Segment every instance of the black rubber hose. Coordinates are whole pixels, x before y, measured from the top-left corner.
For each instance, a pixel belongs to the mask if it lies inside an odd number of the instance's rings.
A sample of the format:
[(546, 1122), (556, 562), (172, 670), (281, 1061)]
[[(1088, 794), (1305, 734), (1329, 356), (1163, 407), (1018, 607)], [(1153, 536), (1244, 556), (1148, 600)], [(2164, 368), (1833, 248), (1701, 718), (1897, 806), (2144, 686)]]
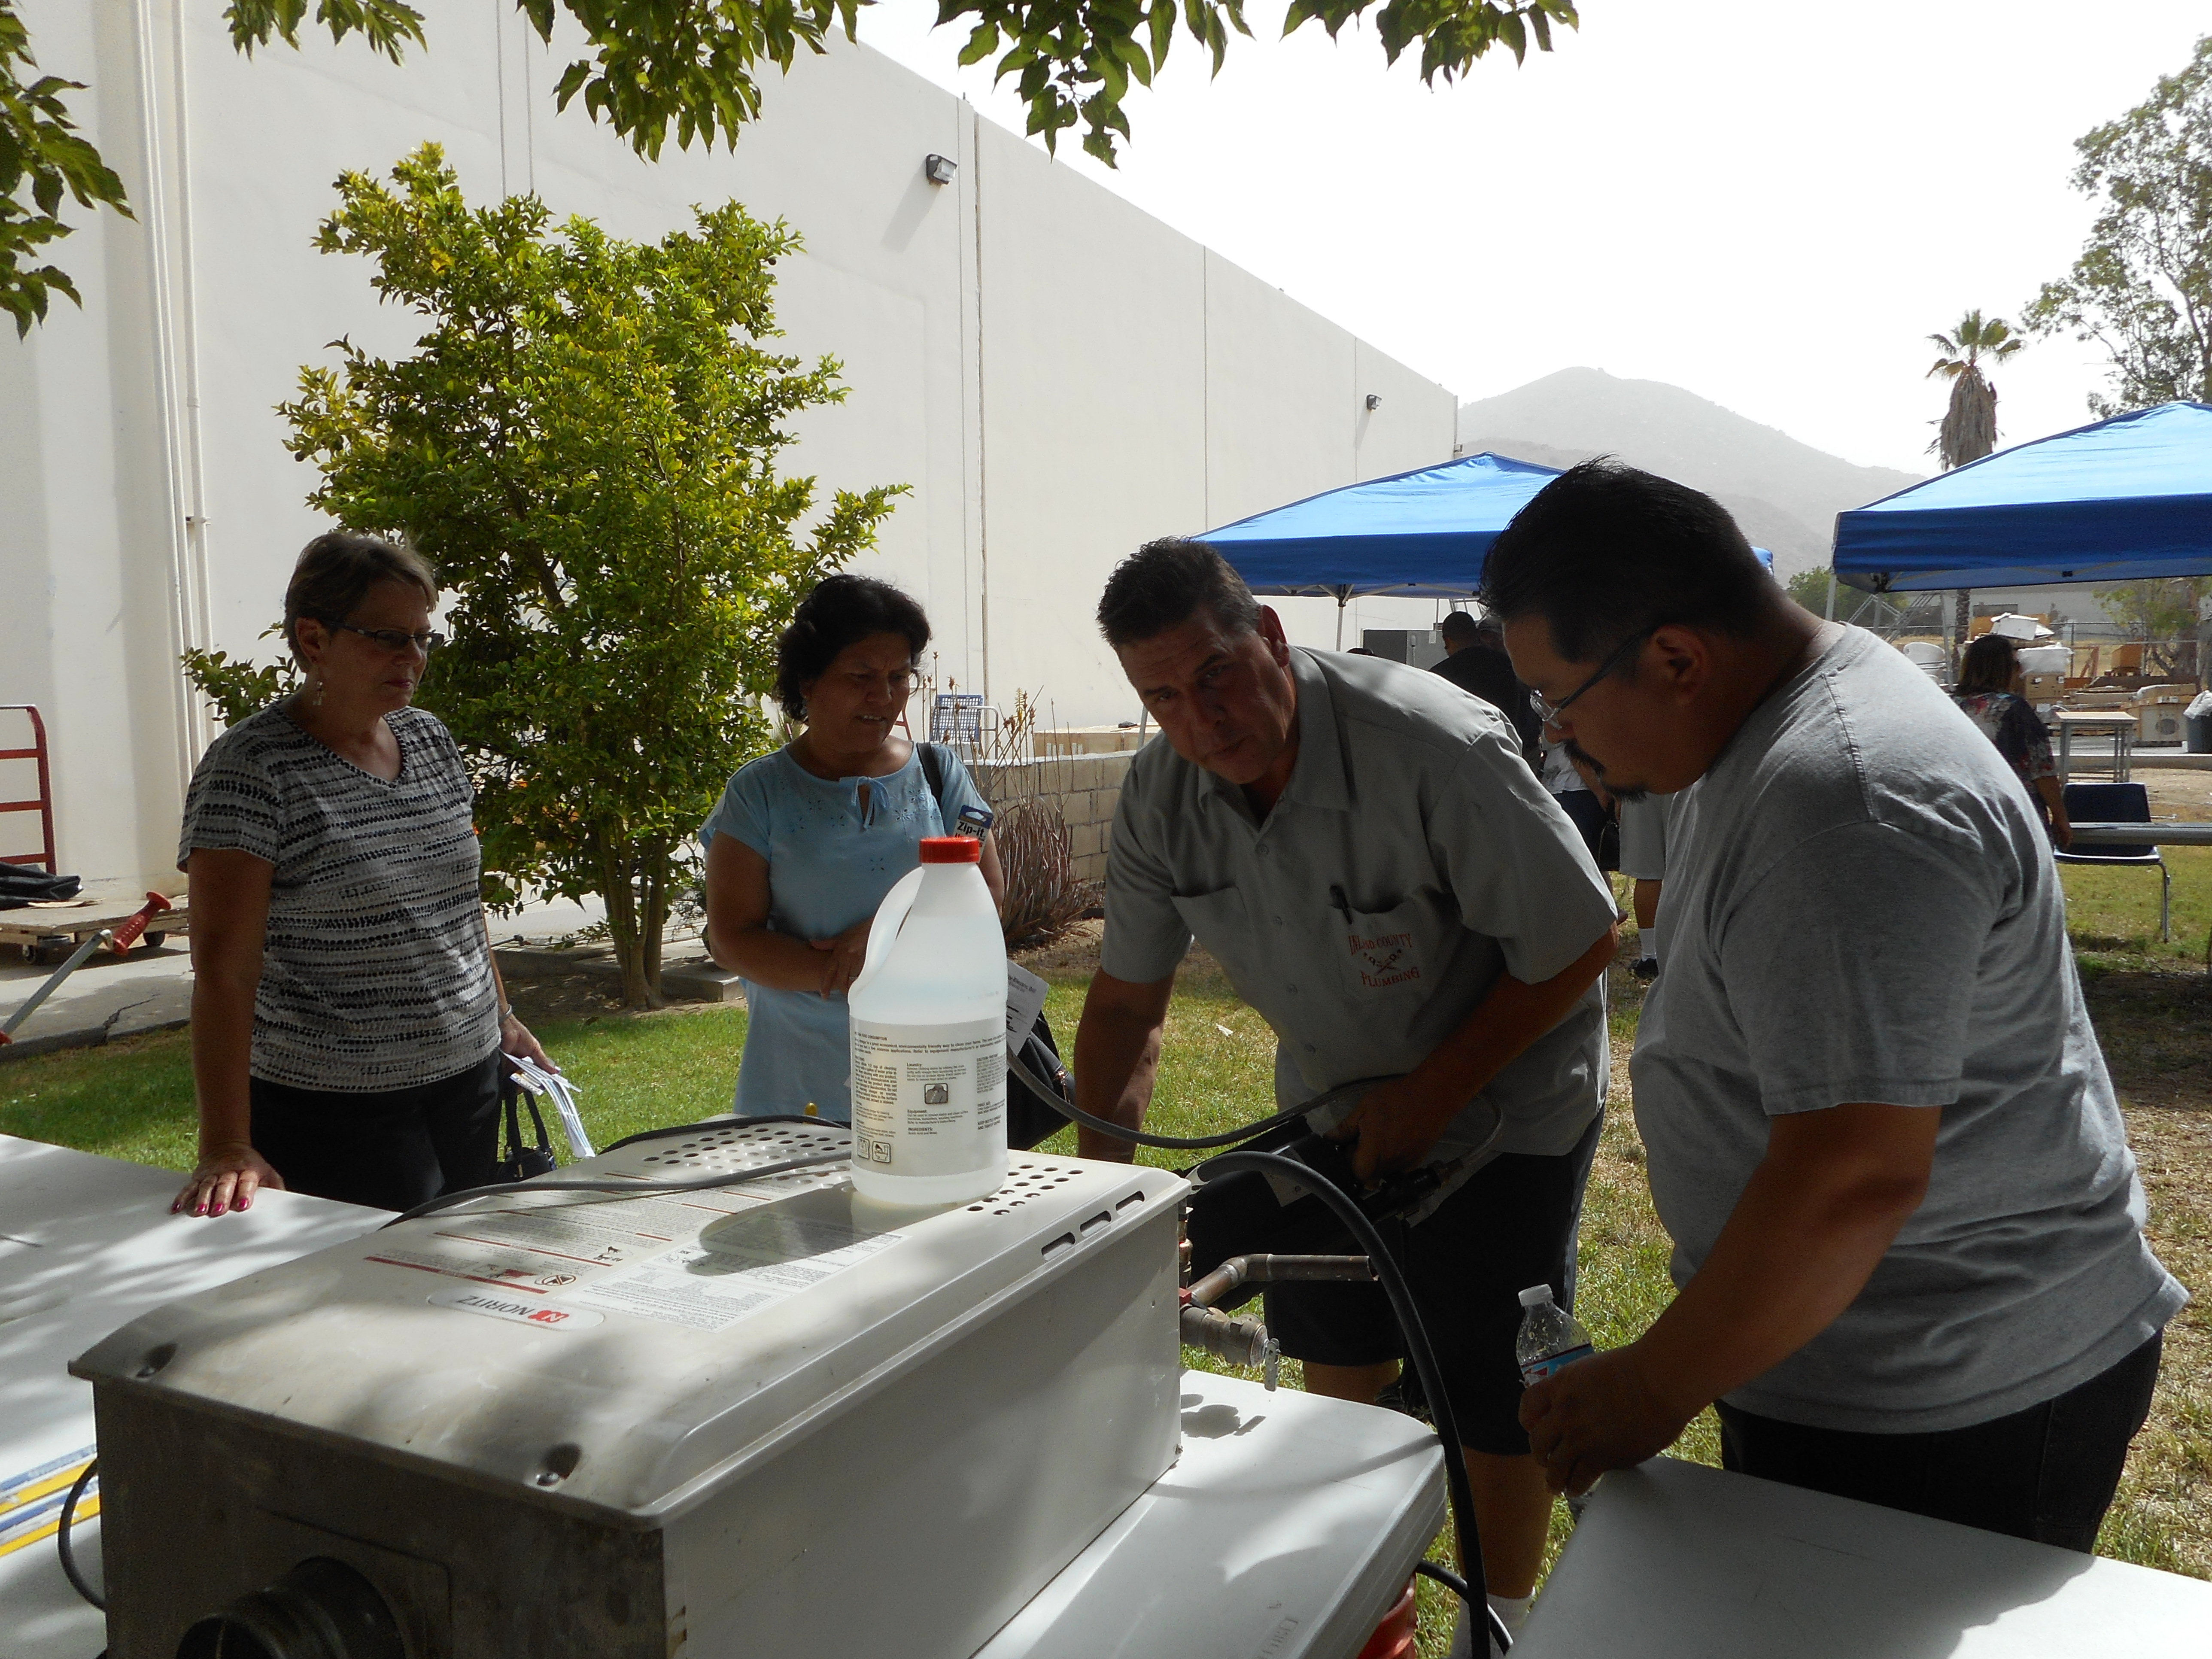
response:
[(1010, 1048), (1007, 1060), (1012, 1073), (1046, 1103), (1050, 1109), (1077, 1124), (1128, 1143), (1169, 1150), (1201, 1150), (1235, 1146), (1340, 1101), (1363, 1093), (1383, 1083), (1396, 1080), (1396, 1077), (1376, 1077), (1340, 1085), (1308, 1102), (1227, 1132), (1201, 1137), (1177, 1137), (1159, 1135), (1129, 1128), (1081, 1110), (1028, 1067)]
[(1466, 1603), (1471, 1602), (1471, 1591), (1467, 1581), (1459, 1575), (1433, 1560), (1425, 1559), (1416, 1564), (1414, 1570), (1417, 1575), (1428, 1577), (1443, 1585)]
[(388, 1228), (475, 1199), (487, 1196), (549, 1192), (584, 1192), (638, 1195), (652, 1193), (694, 1191), (729, 1187), (790, 1172), (849, 1161), (849, 1148), (835, 1152), (814, 1154), (750, 1169), (720, 1171), (708, 1176), (677, 1180), (548, 1179), (541, 1177), (520, 1183), (496, 1183), (442, 1194), (398, 1213), (383, 1225)]
[(1488, 1601), (1481, 1560), (1479, 1527), (1455, 1413), (1428, 1339), (1402, 1273), (1378, 1229), (1349, 1195), (1305, 1165), (1274, 1153), (1242, 1149), (1222, 1153), (1200, 1167), (1201, 1177), (1209, 1171), (1247, 1168), (1291, 1178), (1323, 1200), (1369, 1256), (1401, 1327), (1407, 1353), (1426, 1395), (1443, 1455), (1447, 1486), (1462, 1559), (1468, 1565), (1468, 1583), (1462, 1599), (1472, 1613), (1485, 1621), (1501, 1653), (1510, 1650), (1511, 1638)]
[(89, 1586), (76, 1559), (72, 1540), (76, 1510), (82, 1495), (97, 1472), (98, 1458), (89, 1461), (70, 1488), (61, 1509), (56, 1533), (58, 1553), (64, 1575), (76, 1592), (94, 1607), (105, 1612), (107, 1606), (106, 1598)]

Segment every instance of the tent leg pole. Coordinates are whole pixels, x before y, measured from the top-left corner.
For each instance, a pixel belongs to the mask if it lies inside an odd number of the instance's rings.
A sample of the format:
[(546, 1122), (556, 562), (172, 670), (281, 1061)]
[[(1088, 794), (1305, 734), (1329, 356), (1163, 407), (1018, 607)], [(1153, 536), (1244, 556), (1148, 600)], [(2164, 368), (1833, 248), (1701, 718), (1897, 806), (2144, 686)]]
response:
[(1343, 638), (1346, 601), (1340, 597), (1338, 616), (1336, 621), (1335, 649), (1340, 652), (1343, 648)]
[(1826, 620), (1830, 623), (1835, 622), (1837, 610), (1838, 580), (1832, 567), (1831, 578), (1826, 594)]

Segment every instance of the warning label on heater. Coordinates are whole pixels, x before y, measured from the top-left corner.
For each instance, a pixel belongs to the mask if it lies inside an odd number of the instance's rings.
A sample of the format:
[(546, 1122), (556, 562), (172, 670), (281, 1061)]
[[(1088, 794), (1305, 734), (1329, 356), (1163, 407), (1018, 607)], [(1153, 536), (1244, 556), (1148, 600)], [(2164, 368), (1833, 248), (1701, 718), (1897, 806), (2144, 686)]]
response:
[(766, 1200), (714, 1188), (675, 1195), (578, 1199), (574, 1194), (519, 1191), (510, 1200), (441, 1218), (433, 1229), (392, 1235), (368, 1260), (496, 1286), (506, 1292), (539, 1297), (555, 1294), (617, 1269), (653, 1261), (696, 1238), (702, 1228), (759, 1205)]
[(701, 1329), (720, 1329), (842, 1272), (899, 1240), (901, 1234), (866, 1232), (839, 1222), (770, 1207), (713, 1224), (697, 1240), (630, 1270), (596, 1278), (565, 1300), (639, 1317)]

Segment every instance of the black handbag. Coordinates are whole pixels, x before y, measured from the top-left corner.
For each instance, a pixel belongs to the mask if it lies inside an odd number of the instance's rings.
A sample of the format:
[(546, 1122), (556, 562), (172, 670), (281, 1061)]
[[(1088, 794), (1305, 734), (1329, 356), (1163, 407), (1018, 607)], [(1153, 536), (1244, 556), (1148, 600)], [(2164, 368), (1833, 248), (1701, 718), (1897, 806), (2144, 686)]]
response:
[[(1006, 1131), (1009, 1148), (1017, 1151), (1029, 1151), (1072, 1121), (1024, 1083), (1020, 1076), (1010, 1070), (1007, 1080)], [(1031, 1073), (1051, 1087), (1064, 1104), (1073, 1105), (1073, 1082), (1062, 1063), (1050, 1026), (1041, 1011), (1027, 1039), (1017, 1053), (1017, 1058)]]
[[(519, 1182), (550, 1172), (556, 1167), (546, 1127), (534, 1096), (523, 1090), (510, 1073), (502, 1077), (500, 1091), (505, 1121), (505, 1152), (495, 1169), (493, 1178), (498, 1183)], [(535, 1130), (536, 1146), (525, 1145), (520, 1126), (518, 1104), (526, 1104)]]

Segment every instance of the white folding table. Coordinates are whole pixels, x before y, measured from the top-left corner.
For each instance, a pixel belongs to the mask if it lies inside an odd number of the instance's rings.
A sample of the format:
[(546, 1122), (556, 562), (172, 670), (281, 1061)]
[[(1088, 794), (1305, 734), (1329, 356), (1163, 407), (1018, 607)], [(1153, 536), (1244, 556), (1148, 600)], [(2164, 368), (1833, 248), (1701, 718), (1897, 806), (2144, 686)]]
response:
[[(1201, 1659), (1244, 1652), (1275, 1659), (1351, 1659), (1392, 1605), (1444, 1518), (1442, 1459), (1431, 1431), (1401, 1414), (1192, 1371), (1184, 1382), (1179, 1462), (993, 1639), (979, 1659)], [(106, 1645), (102, 1618), (67, 1585), (54, 1548), (52, 1526), (68, 1482), (94, 1448), (91, 1389), (66, 1375), (66, 1363), (112, 1329), (159, 1304), (323, 1248), (380, 1225), (388, 1213), (282, 1192), (263, 1193), (246, 1212), (210, 1220), (167, 1213), (180, 1179), (173, 1173), (0, 1135), (0, 1494), (43, 1488), (0, 1516), (0, 1539), (20, 1546), (0, 1558), (0, 1651), (9, 1659), (92, 1659)], [(97, 1583), (100, 1563), (97, 1521), (79, 1533), (79, 1560)]]
[(1393, 1605), (1445, 1518), (1442, 1455), (1432, 1431), (1397, 1413), (1189, 1370), (1183, 1379), (1182, 1444), (1178, 1462), (974, 1657), (980, 1659), (1352, 1659)]
[(2131, 749), (2140, 723), (2138, 715), (2124, 711), (2060, 709), (2051, 716), (2059, 739), (2056, 769), (2061, 784), (2070, 781), (2074, 760), (2073, 742), (2076, 736), (2108, 735), (2113, 746), (2110, 764), (2115, 782), (2130, 781)]
[[(181, 1181), (177, 1173), (0, 1135), (0, 1649), (11, 1659), (91, 1659), (106, 1646), (104, 1619), (71, 1589), (61, 1571), (52, 1533), (68, 1485), (92, 1453), (94, 1437), (91, 1387), (67, 1375), (67, 1362), (116, 1328), (165, 1303), (321, 1249), (380, 1225), (389, 1212), (283, 1192), (262, 1193), (246, 1212), (210, 1219), (167, 1213)], [(79, 1563), (96, 1583), (100, 1566), (97, 1522), (80, 1533)]]
[(1516, 1659), (2203, 1659), (2212, 1651), (2212, 1583), (1664, 1458), (1603, 1477), (1543, 1589), (1514, 1654)]

